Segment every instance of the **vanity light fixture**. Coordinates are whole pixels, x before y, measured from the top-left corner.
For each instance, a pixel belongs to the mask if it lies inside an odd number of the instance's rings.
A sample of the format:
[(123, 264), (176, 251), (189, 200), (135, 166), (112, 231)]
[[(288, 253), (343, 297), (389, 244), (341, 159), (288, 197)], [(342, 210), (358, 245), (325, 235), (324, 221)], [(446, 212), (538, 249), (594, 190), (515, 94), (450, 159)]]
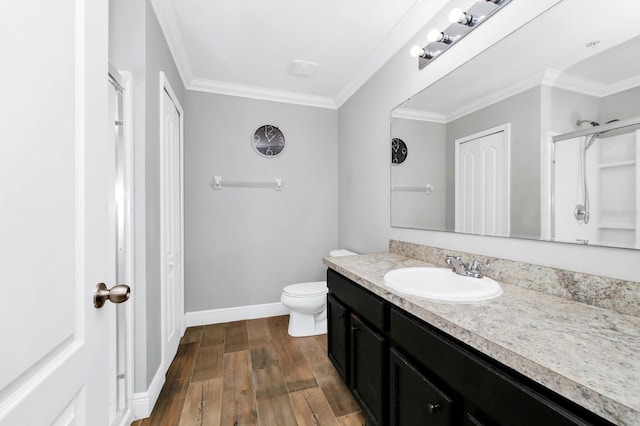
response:
[(413, 46), (410, 51), (411, 56), (418, 58), (418, 67), (420, 70), (437, 57), (441, 55), (471, 31), (503, 7), (513, 0), (478, 0), (470, 8), (465, 11), (460, 8), (456, 8), (451, 11), (449, 15), (450, 25), (444, 30), (433, 29), (427, 34), (428, 44), (422, 48), (420, 45)]

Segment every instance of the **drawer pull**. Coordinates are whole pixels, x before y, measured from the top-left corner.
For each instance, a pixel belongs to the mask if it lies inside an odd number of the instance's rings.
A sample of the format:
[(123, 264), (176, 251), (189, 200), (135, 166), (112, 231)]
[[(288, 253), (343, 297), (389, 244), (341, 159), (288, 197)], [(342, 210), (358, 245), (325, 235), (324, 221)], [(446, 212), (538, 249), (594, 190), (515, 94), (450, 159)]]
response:
[(338, 319), (340, 319), (344, 318), (344, 313), (338, 313), (337, 316)]
[(359, 330), (359, 327), (355, 326), (353, 326), (352, 325), (351, 330), (355, 332)]
[(430, 414), (435, 414), (436, 412), (440, 407), (440, 405), (436, 403), (430, 403), (428, 404), (427, 405), (427, 409)]

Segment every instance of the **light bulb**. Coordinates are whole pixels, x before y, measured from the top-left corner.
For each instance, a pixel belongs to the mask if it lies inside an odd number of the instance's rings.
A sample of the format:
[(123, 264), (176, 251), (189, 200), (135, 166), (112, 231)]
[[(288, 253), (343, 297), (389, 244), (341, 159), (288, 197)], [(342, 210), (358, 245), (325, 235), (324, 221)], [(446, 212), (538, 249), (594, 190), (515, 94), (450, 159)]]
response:
[(430, 42), (439, 42), (448, 44), (452, 43), (453, 40), (448, 36), (444, 33), (436, 29), (433, 29), (428, 33), (427, 38)]
[(465, 13), (463, 12), (461, 8), (455, 8), (450, 12), (449, 17), (449, 21), (452, 23), (460, 23), (461, 19), (462, 21), (465, 16)]
[(443, 33), (437, 29), (433, 29), (428, 33), (427, 38), (430, 42), (436, 42), (441, 41), (443, 37)]
[(422, 56), (425, 52), (425, 51), (422, 47), (418, 45), (414, 45), (410, 50), (410, 55), (415, 58)]
[(462, 11), (460, 8), (457, 8), (452, 10), (449, 16), (450, 22), (457, 23), (471, 27), (476, 24), (478, 19), (474, 16)]

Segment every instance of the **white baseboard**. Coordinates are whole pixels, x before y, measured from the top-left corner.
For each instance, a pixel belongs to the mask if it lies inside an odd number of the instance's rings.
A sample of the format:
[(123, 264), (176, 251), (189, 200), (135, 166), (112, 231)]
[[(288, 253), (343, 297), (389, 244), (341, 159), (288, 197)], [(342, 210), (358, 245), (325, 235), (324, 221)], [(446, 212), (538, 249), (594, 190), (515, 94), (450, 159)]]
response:
[(263, 318), (289, 314), (289, 310), (280, 302), (272, 303), (228, 308), (191, 312), (185, 314), (186, 327), (223, 323), (227, 322)]
[(165, 382), (165, 377), (166, 371), (164, 371), (164, 367), (160, 365), (150, 385), (146, 392), (134, 393), (132, 402), (133, 416), (134, 419), (140, 419), (149, 417), (158, 398), (161, 390)]

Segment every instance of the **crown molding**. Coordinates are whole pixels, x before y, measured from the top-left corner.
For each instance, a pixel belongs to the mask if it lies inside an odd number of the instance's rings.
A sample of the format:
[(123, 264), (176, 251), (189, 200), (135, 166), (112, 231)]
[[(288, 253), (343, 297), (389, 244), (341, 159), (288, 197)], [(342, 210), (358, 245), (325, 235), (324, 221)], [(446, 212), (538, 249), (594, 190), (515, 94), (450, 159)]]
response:
[(607, 96), (608, 86), (583, 77), (565, 73), (555, 69), (547, 69), (540, 84), (548, 86), (567, 90), (588, 95), (599, 97)]
[(421, 30), (424, 28), (426, 22), (432, 19), (434, 15), (448, 3), (448, 0), (428, 1), (430, 0), (418, 0), (383, 40), (370, 57), (359, 68), (356, 72), (341, 89), (335, 97), (335, 102), (339, 108), (352, 96), (396, 54), (403, 47)]
[(541, 78), (539, 75), (532, 75), (530, 77), (520, 80), (514, 84), (493, 92), (489, 95), (483, 98), (471, 102), (445, 115), (446, 117), (446, 122), (452, 121), (491, 105), (532, 88), (540, 84)]
[(639, 87), (640, 85), (640, 76), (635, 76), (630, 78), (613, 84), (608, 86), (609, 92), (604, 96), (607, 96), (627, 90)]
[(543, 79), (542, 84), (597, 97), (604, 97), (640, 86), (640, 76), (635, 76), (628, 79), (610, 84), (603, 84), (590, 79), (566, 73), (553, 69), (547, 69)]
[(406, 108), (397, 108), (392, 111), (392, 118), (408, 119), (409, 120), (422, 121), (445, 124), (447, 123), (447, 117), (443, 114), (435, 113), (412, 109)]
[(193, 80), (193, 75), (178, 28), (175, 18), (175, 11), (171, 2), (164, 0), (151, 0), (152, 6), (166, 40), (168, 46), (175, 63), (184, 86), (187, 87)]
[(334, 98), (304, 94), (296, 92), (284, 91), (244, 85), (209, 80), (197, 78), (193, 78), (186, 88), (192, 90), (254, 99), (271, 101), (331, 109), (338, 109)]
[(543, 85), (551, 87), (563, 89), (596, 97), (604, 97), (640, 86), (640, 76), (631, 78), (611, 85), (603, 84), (592, 80), (558, 71), (554, 69), (546, 69), (543, 76), (533, 75), (516, 83), (497, 91), (493, 92), (488, 96), (473, 102), (468, 103), (457, 109), (445, 114), (439, 114), (431, 112), (420, 112), (423, 114), (412, 114), (415, 116), (430, 117), (444, 117), (441, 122), (447, 123), (518, 94), (539, 85)]

